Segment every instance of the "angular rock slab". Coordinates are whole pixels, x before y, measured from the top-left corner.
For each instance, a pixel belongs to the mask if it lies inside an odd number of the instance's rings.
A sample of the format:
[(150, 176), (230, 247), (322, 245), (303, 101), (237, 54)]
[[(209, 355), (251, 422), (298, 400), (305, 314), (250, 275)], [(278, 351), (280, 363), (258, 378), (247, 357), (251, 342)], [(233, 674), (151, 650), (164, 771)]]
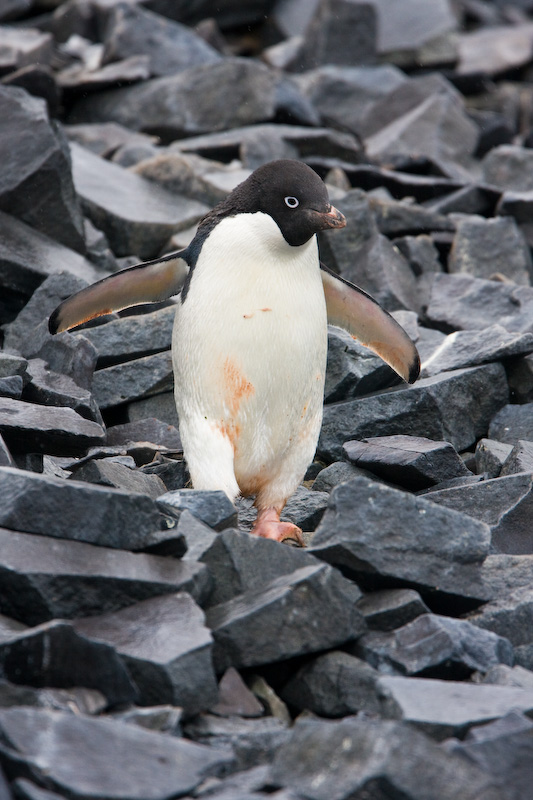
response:
[(490, 526), (492, 547), (497, 552), (516, 554), (533, 554), (533, 532), (531, 528), (531, 516), (533, 512), (533, 474), (526, 472), (487, 480), (473, 484), (431, 492), (426, 495), (427, 500), (468, 515)]
[(84, 329), (84, 335), (96, 347), (100, 361), (117, 361), (140, 357), (147, 355), (154, 351), (170, 349), (173, 325), (176, 307), (171, 305), (146, 314), (137, 314), (120, 318), (92, 328)]
[(167, 192), (149, 181), (99, 157), (73, 142), (71, 146), (74, 184), (82, 200), (83, 207), (94, 225), (105, 233), (115, 254), (121, 256), (136, 254), (141, 260), (156, 257), (172, 234), (193, 224), (208, 211), (208, 207), (194, 200), (183, 198)]
[(0, 467), (0, 493), (2, 500), (0, 507), (0, 525), (9, 529), (125, 549), (140, 549), (151, 531), (162, 528), (162, 518), (154, 502), (145, 496), (78, 482), (48, 477), (7, 467)]
[[(466, 369), (456, 370), (430, 378), (421, 379), (411, 386), (346, 402), (326, 406), (318, 446), (318, 453), (329, 460), (342, 458), (342, 445), (349, 439), (406, 434), (448, 441), (459, 451), (466, 449), (487, 432), (490, 421), (507, 401), (509, 391), (504, 367), (499, 362)], [(462, 413), (453, 413), (454, 408), (460, 408)]]
[(358, 637), (366, 626), (354, 605), (361, 595), (357, 586), (344, 578), (335, 570), (319, 565), (301, 568), (272, 581), (264, 587), (246, 592), (225, 603), (213, 607), (207, 611), (207, 624), (211, 628), (215, 642), (214, 651), (215, 668), (220, 673), (230, 666), (240, 667), (261, 665), (333, 647)]
[(281, 691), (282, 699), (300, 711), (309, 710), (318, 715), (330, 718), (343, 717), (363, 710), (379, 715), (380, 707), (376, 692), (376, 683), (380, 676), (373, 667), (353, 655), (338, 650), (334, 650), (316, 657), (295, 673)]
[(471, 214), (457, 221), (457, 230), (448, 261), (448, 270), (451, 274), (464, 273), (483, 279), (490, 279), (495, 275), (502, 275), (518, 284), (530, 285), (532, 269), (531, 256), (523, 235), (512, 217), (505, 216), (486, 219)]
[(520, 440), (533, 441), (533, 403), (528, 403), (521, 405), (510, 404), (503, 407), (495, 416), (490, 423), (489, 432), (489, 437), (514, 446)]
[(469, 599), (483, 599), (485, 595), (480, 579), (480, 567), (489, 551), (490, 530), (486, 524), (447, 508), (445, 513), (435, 513), (436, 507), (426, 499), (390, 488), (362, 477), (358, 477), (336, 487), (331, 494), (329, 506), (316, 532), (309, 552), (339, 568), (346, 574), (376, 588), (390, 585), (392, 579), (403, 585), (406, 581), (424, 593), (451, 595), (458, 601)]
[(189, 511), (192, 515), (213, 529), (220, 531), (237, 523), (237, 513), (234, 505), (222, 490), (206, 490), (180, 489), (161, 495), (158, 499), (159, 506), (165, 511), (179, 516), (185, 510)]
[(15, 532), (0, 528), (0, 580), (3, 588), (0, 597), (0, 612), (16, 618), (32, 626), (54, 618), (72, 618), (113, 611), (151, 597), (175, 592), (180, 590), (189, 592), (196, 600), (202, 601), (209, 588), (209, 577), (205, 566), (191, 561), (182, 561), (145, 554), (135, 554), (109, 548), (64, 540), (53, 540), (48, 537)]
[(395, 676), (388, 676), (379, 678), (378, 689), (382, 703), (382, 714), (388, 718), (401, 719), (419, 728), (438, 740), (451, 736), (462, 738), (468, 729), (474, 726), (483, 724), (503, 716), (513, 709), (529, 714), (533, 711), (533, 691), (509, 686), (498, 686), (486, 684), (463, 683), (420, 678), (410, 678)]
[(178, 593), (149, 599), (112, 613), (78, 620), (73, 623), (77, 632), (90, 639), (111, 645), (120, 657), (138, 688), (138, 701), (141, 705), (168, 704), (180, 706), (187, 712), (193, 714), (210, 707), (217, 700), (218, 690), (211, 657), (212, 637), (204, 622), (204, 614), (188, 594)]
[(358, 608), (362, 612), (368, 626), (371, 630), (390, 631), (407, 624), (421, 615), (430, 611), (418, 593), (411, 589), (384, 589), (384, 590), (368, 593), (358, 603)]
[(513, 665), (513, 649), (508, 639), (484, 631), (484, 636), (479, 636), (474, 625), (466, 621), (432, 614), (425, 614), (391, 633), (372, 631), (363, 635), (353, 647), (353, 652), (380, 672), (387, 674), (395, 673), (405, 675), (430, 675), (441, 677), (461, 678), (463, 674), (477, 670), (485, 672), (497, 664)]
[(451, 756), (420, 732), (402, 723), (350, 717), (340, 721), (302, 720), (294, 726), (291, 737), (283, 749), (278, 752), (271, 769), (273, 785), (289, 787), (310, 800), (362, 800), (369, 797), (396, 797), (408, 800), (454, 800), (458, 797), (489, 800), (503, 800), (493, 781), (475, 766)]
[(470, 474), (463, 462), (451, 444), (418, 437), (402, 436), (394, 436), (369, 438), (362, 441), (352, 441), (344, 443), (343, 450), (349, 461), (356, 466), (369, 470), (384, 479), (406, 487), (413, 491), (427, 487), (441, 481)]
[(59, 455), (81, 455), (91, 446), (102, 443), (105, 437), (102, 426), (81, 416), (69, 407), (49, 407), (10, 398), (0, 398), (0, 431), (11, 450), (18, 451), (22, 450)]
[(508, 638), (515, 647), (533, 642), (533, 589), (528, 586), (523, 586), (502, 597), (495, 598), (469, 617), (469, 621), (482, 628)]
[[(42, 786), (67, 795), (77, 800), (104, 797), (110, 800), (167, 800), (188, 794), (207, 777), (222, 773), (232, 766), (232, 758), (228, 752), (206, 747), (175, 737), (149, 731), (111, 719), (96, 719), (37, 709), (15, 708), (0, 711), (0, 730), (2, 734), (0, 749), (4, 761), (9, 764), (16, 776), (31, 778)], [(56, 757), (61, 750), (61, 758)]]
[(93, 641), (77, 633), (70, 622), (55, 620), (14, 634), (0, 637), (0, 663), (3, 675), (11, 681), (37, 687), (53, 687), (60, 688), (83, 687), (100, 691), (110, 705), (135, 702), (138, 697), (138, 692), (125, 665), (112, 647), (103, 642)]

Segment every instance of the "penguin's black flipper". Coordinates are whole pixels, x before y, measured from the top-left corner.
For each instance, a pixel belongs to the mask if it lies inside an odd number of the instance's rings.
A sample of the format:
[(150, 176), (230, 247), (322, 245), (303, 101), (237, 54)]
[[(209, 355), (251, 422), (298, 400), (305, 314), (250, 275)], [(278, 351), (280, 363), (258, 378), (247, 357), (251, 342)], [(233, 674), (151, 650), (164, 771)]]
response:
[(161, 301), (178, 293), (182, 287), (188, 272), (188, 266), (183, 257), (185, 251), (181, 250), (167, 255), (161, 258), (130, 267), (105, 278), (73, 295), (58, 306), (49, 318), (49, 330), (53, 334), (75, 327), (96, 317), (144, 303)]
[(417, 379), (420, 371), (420, 359), (416, 347), (404, 330), (389, 313), (382, 308), (370, 295), (339, 276), (321, 263), (321, 272), (327, 308), (328, 323), (344, 329), (349, 332), (352, 336), (381, 357), (388, 364), (407, 382), (412, 383)]

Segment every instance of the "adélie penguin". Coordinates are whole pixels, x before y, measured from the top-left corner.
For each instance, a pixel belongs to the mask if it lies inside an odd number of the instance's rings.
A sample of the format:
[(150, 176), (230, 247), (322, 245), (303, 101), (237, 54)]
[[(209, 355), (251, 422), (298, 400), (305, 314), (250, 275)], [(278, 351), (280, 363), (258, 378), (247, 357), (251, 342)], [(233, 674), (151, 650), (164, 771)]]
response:
[(341, 327), (384, 359), (405, 381), (414, 382), (420, 373), (417, 349), (400, 325), (367, 294), (320, 264), (316, 232), (346, 226), (344, 216), (330, 204), (325, 184), (311, 168), (295, 160), (277, 160), (260, 167), (203, 218), (190, 245), (185, 249), (124, 270), (102, 280), (67, 299), (50, 315), (49, 328), (54, 334), (101, 315), (138, 304), (162, 300), (180, 292), (172, 340), (175, 396), (184, 451), (194, 489), (223, 490), (233, 501), (239, 494), (255, 496), (257, 518), (253, 532), (268, 539), (304, 544), (299, 527), (279, 520), (284, 504), (302, 480), (315, 451), (321, 425), (327, 350), (327, 323)]

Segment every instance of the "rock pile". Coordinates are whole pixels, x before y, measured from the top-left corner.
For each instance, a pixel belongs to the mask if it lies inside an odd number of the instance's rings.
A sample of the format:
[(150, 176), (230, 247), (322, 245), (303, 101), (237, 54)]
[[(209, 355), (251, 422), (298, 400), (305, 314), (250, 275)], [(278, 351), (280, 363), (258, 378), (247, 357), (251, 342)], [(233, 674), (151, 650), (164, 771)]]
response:
[[(171, 800), (178, 797), (220, 800), (346, 800), (401, 797), (407, 800), (523, 800), (531, 795), (533, 754), (533, 225), (533, 127), (533, 3), (479, 0), (279, 0), (176, 2), (161, 0), (5, 0), (0, 5), (0, 791), (1, 800)], [(344, 232), (321, 235), (321, 256), (329, 266), (374, 295), (406, 328), (422, 353), (422, 378), (412, 386), (398, 386), (389, 367), (338, 329), (330, 329), (324, 420), (316, 458), (284, 516), (307, 530), (308, 548), (301, 551), (249, 536), (250, 502), (234, 507), (223, 493), (190, 490), (172, 395), (170, 348), (173, 302), (111, 315), (72, 334), (48, 335), (47, 316), (63, 298), (119, 268), (188, 244), (202, 215), (259, 165), (278, 157), (301, 158), (321, 175), (348, 223)]]

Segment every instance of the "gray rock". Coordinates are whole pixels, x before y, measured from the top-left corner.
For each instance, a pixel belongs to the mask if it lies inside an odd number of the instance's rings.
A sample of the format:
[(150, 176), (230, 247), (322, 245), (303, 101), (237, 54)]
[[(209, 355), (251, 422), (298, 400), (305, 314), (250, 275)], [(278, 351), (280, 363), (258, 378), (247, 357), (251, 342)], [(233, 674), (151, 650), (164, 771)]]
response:
[(419, 616), (407, 624), (391, 632), (371, 631), (363, 635), (351, 648), (353, 653), (363, 659), (378, 671), (385, 674), (421, 675), (453, 679), (459, 679), (475, 670), (486, 671), (498, 663), (511, 665), (513, 661), (513, 649), (508, 639), (485, 631), (482, 637), (471, 622), (427, 613)]
[(355, 65), (373, 63), (376, 59), (377, 22), (375, 10), (368, 3), (348, 2), (346, 0), (322, 0), (310, 20), (303, 37), (302, 43), (289, 66), (293, 71), (302, 72), (326, 64)]
[(70, 408), (58, 407), (48, 407), (14, 399), (0, 398), (0, 431), (10, 449), (14, 451), (27, 450), (35, 452), (45, 452), (53, 454), (64, 454), (79, 455), (89, 447), (103, 441), (104, 437), (104, 430), (99, 424), (85, 419)]
[(0, 31), (0, 43), (1, 53), (0, 62), (2, 74), (11, 72), (36, 62), (46, 64), (50, 62), (53, 51), (53, 40), (51, 34), (34, 28), (22, 28), (5, 26)]
[(485, 597), (480, 581), (480, 566), (488, 553), (490, 541), (490, 530), (487, 525), (450, 509), (439, 509), (427, 499), (396, 490), (360, 477), (339, 486), (331, 493), (329, 506), (314, 536), (310, 552), (341, 569), (343, 573), (379, 589), (390, 585), (392, 579), (403, 584), (407, 582), (426, 593), (465, 599)]
[(411, 58), (423, 48), (436, 46), (436, 41), (444, 34), (455, 29), (457, 25), (457, 20), (451, 4), (446, 0), (438, 0), (429, 6), (422, 0), (409, 0), (401, 10), (397, 6), (392, 7), (384, 0), (369, 0), (376, 10), (379, 26), (378, 47), (379, 53), (386, 53), (393, 60), (408, 64)]
[(119, 86), (145, 80), (150, 76), (147, 56), (140, 55), (132, 57), (104, 66), (83, 63), (75, 63), (57, 72), (57, 80), (65, 95), (79, 95), (83, 96), (90, 91), (110, 89)]
[(4, 348), (9, 352), (15, 351), (20, 352), (26, 348), (26, 343), (30, 336), (30, 332), (46, 319), (61, 302), (71, 295), (87, 286), (87, 282), (69, 272), (62, 272), (58, 274), (53, 274), (46, 278), (34, 292), (29, 300), (13, 322), (5, 326)]
[(69, 141), (73, 141), (103, 158), (110, 159), (122, 146), (140, 146), (150, 148), (152, 153), (156, 150), (157, 137), (153, 137), (135, 132), (115, 123), (101, 123), (103, 124), (73, 125), (64, 125), (64, 131)]
[(523, 66), (530, 61), (530, 49), (533, 38), (533, 25), (525, 22), (519, 26), (497, 26), (458, 35), (457, 42), (459, 61), (457, 68), (458, 73), (462, 75), (477, 75), (481, 73), (492, 77)]
[(182, 449), (181, 442), (178, 430), (174, 427), (162, 422), (155, 418), (148, 418), (132, 423), (127, 423), (113, 426), (108, 428), (106, 434), (106, 443), (110, 446), (144, 441), (156, 443), (163, 450), (167, 449), (177, 451)]
[(372, 159), (383, 162), (391, 158), (401, 156), (409, 156), (413, 153), (425, 157), (436, 164), (444, 164), (456, 177), (462, 174), (460, 167), (467, 164), (477, 145), (478, 135), (477, 129), (455, 98), (442, 94), (427, 98), (416, 107), (365, 139), (367, 155)]
[[(96, 96), (80, 99), (75, 105), (70, 116), (71, 123), (104, 122), (114, 121), (134, 130), (157, 134), (171, 140), (185, 136), (228, 129), (272, 119), (275, 112), (275, 74), (262, 64), (241, 58), (227, 58), (219, 62), (190, 68), (175, 75), (158, 78), (133, 86), (100, 93)], [(233, 102), (227, 103), (227, 92), (231, 92)]]
[(96, 484), (118, 488), (130, 493), (137, 493), (145, 495), (155, 500), (166, 492), (166, 488), (162, 480), (155, 475), (149, 475), (109, 459), (104, 458), (89, 461), (73, 472), (73, 479), (77, 481), (85, 481)]
[(119, 5), (111, 9), (105, 33), (102, 63), (105, 64), (138, 55), (145, 55), (149, 57), (149, 71), (152, 76), (172, 75), (184, 69), (202, 64), (210, 64), (221, 60), (221, 56), (191, 29), (137, 6)]
[(6, 0), (0, 12), (0, 19), (3, 21), (7, 21), (22, 16), (30, 10), (32, 6), (32, 0)]
[[(36, 288), (51, 274), (69, 272), (91, 284), (106, 275), (94, 267), (87, 259), (12, 216), (0, 211), (0, 284), (3, 294), (0, 310), (12, 297), (17, 311), (9, 316), (5, 316), (6, 321), (11, 321)], [(39, 253), (39, 259), (35, 260), (35, 253)]]
[(175, 491), (165, 493), (158, 498), (158, 505), (167, 513), (172, 513), (179, 517), (184, 510), (188, 510), (191, 514), (215, 530), (223, 530), (237, 523), (237, 513), (235, 507), (224, 492), (219, 490), (209, 491), (189, 489), (180, 489)]
[(490, 424), (489, 431), (489, 437), (505, 443), (515, 445), (520, 440), (533, 441), (533, 421), (531, 413), (533, 408), (533, 403), (527, 403), (523, 405), (506, 405), (495, 415)]
[(80, 687), (69, 689), (36, 689), (32, 687), (18, 685), (4, 680), (0, 680), (0, 707), (5, 708), (19, 705), (53, 709), (75, 713), (91, 715), (104, 711), (107, 706), (107, 701), (100, 691)]
[(28, 364), (27, 360), (21, 357), (4, 352), (0, 352), (0, 378), (5, 378), (15, 376), (23, 377), (25, 384), (28, 380), (27, 369)]
[(310, 711), (318, 715), (330, 718), (341, 717), (356, 713), (361, 710), (377, 714), (380, 710), (376, 692), (376, 683), (380, 675), (372, 666), (349, 654), (336, 649), (315, 658), (298, 670), (283, 688), (282, 695), (284, 700), (299, 711)]
[(360, 441), (348, 441), (343, 446), (343, 452), (350, 462), (356, 466), (374, 472), (377, 476), (415, 491), (451, 478), (460, 477), (470, 474), (463, 462), (451, 444), (418, 437), (398, 435), (371, 438)]
[(86, 213), (96, 227), (104, 231), (116, 255), (123, 256), (135, 254), (144, 259), (156, 257), (172, 234), (191, 225), (207, 212), (208, 207), (194, 200), (179, 198), (156, 186), (151, 182), (97, 156), (72, 142), (71, 147), (74, 183)]
[(413, 232), (425, 233), (435, 231), (443, 231), (452, 232), (456, 229), (454, 222), (447, 217), (435, 211), (413, 203), (411, 199), (407, 198), (399, 201), (392, 198), (375, 196), (370, 195), (369, 200), (371, 210), (376, 220), (378, 230), (383, 234), (389, 237), (401, 236)]
[(501, 664), (493, 667), (485, 673), (480, 675), (478, 682), (497, 685), (512, 686), (533, 690), (533, 672), (520, 666), (511, 667)]
[(158, 454), (156, 461), (149, 464), (145, 464), (141, 469), (146, 474), (155, 475), (163, 481), (165, 488), (165, 492), (172, 491), (185, 488), (190, 485), (190, 479), (186, 463), (183, 459), (167, 458)]
[(135, 707), (129, 710), (114, 714), (115, 718), (130, 724), (138, 725), (139, 727), (158, 732), (165, 733), (175, 736), (182, 736), (181, 723), (183, 715), (183, 709), (167, 704), (161, 704), (157, 706), (142, 708)]
[(220, 716), (228, 716), (226, 717), (239, 716), (249, 718), (254, 718), (263, 716), (264, 712), (264, 708), (262, 704), (246, 685), (238, 672), (232, 666), (226, 670), (220, 681), (218, 687), (219, 693), (217, 702), (209, 709), (211, 713)]
[[(337, 404), (325, 406), (322, 427), (318, 445), (318, 454), (330, 460), (342, 457), (342, 444), (349, 439), (361, 439), (376, 436), (405, 435), (418, 436), (450, 442), (459, 452), (471, 447), (478, 438), (487, 434), (489, 423), (499, 409), (505, 405), (509, 393), (503, 365), (496, 363), (471, 368), (451, 371), (429, 378), (418, 380), (414, 385)], [(450, 414), (450, 408), (461, 407), (461, 415)]]
[(350, 130), (357, 135), (362, 135), (363, 123), (366, 115), (377, 100), (400, 86), (407, 79), (397, 68), (387, 64), (381, 66), (369, 67), (335, 66), (330, 63), (313, 70), (309, 70), (297, 77), (297, 83), (300, 89), (318, 111), (326, 124), (333, 121)]
[(171, 305), (149, 313), (131, 315), (107, 322), (106, 324), (84, 329), (83, 334), (95, 347), (102, 364), (132, 359), (170, 348), (172, 329), (175, 312), (175, 306)]
[(519, 800), (527, 795), (532, 778), (531, 755), (533, 744), (532, 722), (522, 714), (511, 712), (500, 719), (469, 732), (463, 742), (455, 740), (446, 743), (448, 751), (462, 756), (469, 762), (475, 764), (487, 774), (492, 776), (495, 782), (499, 785), (507, 800)]
[[(9, 740), (9, 746), (0, 745), (3, 757), (7, 762), (21, 764), (17, 774), (25, 773), (41, 784), (74, 798), (91, 797), (111, 797), (132, 800), (165, 800), (189, 793), (209, 775), (219, 774), (232, 767), (232, 758), (228, 752), (206, 747), (175, 737), (156, 733), (112, 719), (95, 719), (39, 709), (19, 708), (0, 710), (0, 728), (4, 742)], [(63, 757), (57, 760), (57, 747), (59, 742)], [(90, 765), (87, 759), (87, 752), (91, 753)]]
[(358, 608), (363, 615), (370, 630), (389, 631), (399, 628), (420, 616), (430, 611), (418, 593), (411, 589), (385, 589), (380, 591), (371, 592), (361, 598), (358, 602)]
[(88, 390), (78, 386), (69, 376), (52, 371), (42, 359), (31, 359), (28, 363), (28, 374), (30, 381), (24, 390), (24, 399), (32, 403), (67, 407), (71, 408), (84, 418), (103, 425), (102, 417), (93, 396)]
[(378, 230), (366, 194), (356, 189), (349, 192), (341, 201), (336, 201), (336, 205), (348, 221), (342, 235), (336, 237), (327, 232), (321, 236), (321, 253), (326, 263), (343, 277), (368, 291), (376, 300), (389, 310), (402, 308), (411, 310), (417, 306), (416, 280), (405, 259)]
[(500, 474), (502, 466), (513, 449), (512, 445), (503, 443), (496, 440), (486, 438), (482, 438), (477, 442), (475, 453), (475, 457), (476, 473), (481, 474), (486, 473), (488, 478), (497, 478)]
[(17, 375), (18, 376), (12, 376), (0, 379), (0, 396), (17, 400), (21, 398), (23, 389), (23, 381), (22, 377)]
[(425, 234), (421, 234), (416, 236), (408, 235), (395, 239), (394, 244), (400, 251), (407, 260), (411, 268), (416, 276), (442, 271), (442, 267), (439, 260), (437, 249), (433, 243), (431, 237)]
[(436, 274), (433, 279), (429, 304), (426, 313), (428, 320), (432, 323), (451, 330), (482, 330), (493, 325), (496, 318), (500, 325), (508, 331), (533, 332), (532, 314), (533, 310), (533, 289), (525, 286), (517, 286), (513, 283), (490, 281), (463, 275)]
[(168, 424), (178, 428), (179, 423), (173, 391), (166, 391), (146, 398), (128, 403), (126, 409), (127, 417), (130, 422), (135, 422), (150, 417), (155, 417)]
[(501, 597), (496, 598), (469, 616), (469, 620), (475, 625), (508, 638), (515, 647), (530, 644), (533, 640), (533, 628), (531, 612), (533, 607), (533, 590), (527, 586), (523, 586)]
[(528, 148), (515, 145), (505, 144), (494, 148), (489, 151), (483, 160), (483, 178), (485, 182), (505, 190), (516, 192), (525, 192), (533, 190), (533, 180), (531, 168), (533, 167), (533, 152)]
[(498, 204), (496, 209), (496, 213), (503, 216), (512, 216), (518, 224), (528, 244), (531, 246), (531, 241), (533, 234), (533, 230), (531, 224), (531, 212), (533, 204), (533, 190), (520, 192), (504, 191)]
[(500, 474), (502, 476), (525, 472), (533, 473), (533, 441), (527, 441), (519, 440), (507, 457), (502, 466)]
[(104, 409), (155, 394), (173, 387), (172, 357), (170, 351), (165, 351), (152, 355), (145, 356), (99, 370), (95, 373), (93, 383), (93, 394), (98, 405)]
[(97, 354), (93, 345), (81, 334), (72, 334), (65, 332), (53, 336), (47, 331), (48, 323), (44, 320), (22, 345), (23, 351), (27, 358), (40, 358), (48, 365), (49, 369), (62, 375), (67, 376), (83, 389), (88, 390), (92, 388), (93, 375), (97, 359)]
[(425, 378), (445, 371), (478, 365), (478, 364), (514, 358), (533, 351), (533, 333), (517, 333), (509, 332), (499, 324), (494, 324), (481, 331), (457, 331), (449, 335), (422, 363), (421, 375)]
[(530, 713), (533, 702), (533, 691), (514, 687), (474, 684), (421, 678), (415, 679), (398, 676), (385, 676), (379, 679), (378, 688), (382, 703), (382, 713), (388, 718), (406, 721), (438, 740), (451, 736), (463, 738), (467, 730), (499, 718), (513, 710)]
[(137, 697), (136, 688), (127, 670), (115, 651), (108, 645), (100, 641), (92, 641), (77, 633), (70, 622), (55, 620), (11, 635), (2, 637), (0, 641), (0, 662), (2, 673), (7, 679), (39, 687), (52, 687), (67, 688), (76, 686), (99, 690), (110, 705), (131, 702)]
[(303, 486), (299, 486), (296, 491), (288, 500), (284, 508), (281, 516), (282, 520), (292, 522), (304, 531), (314, 531), (319, 523), (326, 508), (329, 498), (327, 493), (308, 489)]
[(341, 329), (330, 326), (328, 330), (328, 354), (324, 398), (326, 403), (339, 402), (386, 388), (396, 379), (394, 371), (370, 350), (354, 340), (349, 333)]
[(316, 565), (302, 568), (273, 580), (263, 587), (250, 590), (233, 599), (209, 609), (206, 621), (212, 631), (215, 642), (213, 657), (217, 671), (223, 671), (228, 667), (255, 666), (333, 647), (358, 637), (364, 629), (362, 617), (354, 605), (361, 595), (357, 587), (326, 565)]
[(497, 552), (514, 554), (533, 553), (533, 533), (529, 524), (531, 503), (533, 502), (533, 475), (529, 473), (520, 473), (458, 487), (427, 493), (426, 498), (430, 501), (459, 511), (483, 522), (490, 526), (492, 548)]
[(14, 467), (15, 463), (11, 454), (2, 436), (0, 434), (0, 466)]
[[(0, 154), (5, 165), (0, 186), (0, 209), (19, 218), (38, 231), (79, 252), (84, 250), (83, 222), (72, 182), (68, 145), (56, 124), (50, 122), (44, 100), (32, 97), (17, 87), (0, 87), (0, 109), (2, 122)], [(25, 36), (31, 31), (13, 31), (13, 35)], [(50, 35), (38, 33), (41, 37)]]
[(49, 537), (37, 536), (0, 528), (1, 555), (0, 561), (3, 589), (0, 605), (1, 612), (21, 620), (29, 625), (36, 625), (54, 618), (72, 618), (115, 611), (136, 602), (176, 591), (188, 591), (197, 601), (202, 601), (211, 587), (205, 566), (191, 561), (183, 562), (146, 554), (135, 554), (99, 546), (65, 540), (51, 541)]
[(152, 530), (159, 530), (162, 526), (162, 517), (155, 503), (144, 495), (133, 494), (84, 483), (48, 477), (6, 467), (0, 467), (0, 484), (3, 501), (0, 510), (0, 525), (15, 530), (74, 540), (111, 547), (140, 549)]
[(190, 596), (184, 593), (177, 593), (145, 600), (118, 611), (77, 620), (73, 623), (76, 631), (87, 638), (106, 643), (114, 649), (126, 667), (138, 689), (138, 699), (141, 705), (152, 705), (156, 702), (182, 706), (185, 712), (193, 714), (210, 707), (217, 700), (217, 686), (212, 664), (211, 653), (212, 640), (209, 630), (205, 627), (203, 613)]
[(527, 356), (512, 362), (508, 366), (508, 380), (512, 395), (518, 403), (528, 403), (533, 402), (533, 356)]
[(331, 492), (334, 487), (358, 475), (365, 475), (371, 478), (371, 473), (354, 467), (350, 464), (343, 461), (339, 461), (331, 464), (319, 472), (312, 485), (312, 489), (321, 492)]
[(488, 556), (482, 567), (482, 579), (486, 589), (486, 599), (491, 600), (506, 596), (519, 588), (530, 585), (531, 570), (533, 566), (533, 555), (516, 555), (495, 553)]
[(480, 278), (490, 279), (495, 275), (501, 275), (518, 284), (530, 285), (532, 270), (531, 254), (523, 235), (512, 217), (498, 217), (490, 219), (470, 215), (457, 221), (457, 228), (448, 262), (448, 272), (453, 273), (465, 273)]
[(314, 800), (362, 800), (384, 787), (390, 797), (398, 796), (410, 800), (451, 800), (459, 796), (482, 797), (487, 800), (502, 800), (502, 796), (492, 780), (477, 767), (447, 753), (435, 743), (411, 726), (396, 722), (348, 717), (341, 721), (301, 720), (294, 726), (290, 740), (278, 753), (272, 767), (272, 780), (275, 786), (285, 786)]
[[(235, 754), (238, 770), (245, 770), (271, 763), (277, 751), (284, 746), (289, 736), (288, 728), (278, 718), (268, 717), (256, 719), (244, 719), (237, 717), (223, 718), (208, 714), (203, 714), (190, 721), (185, 727), (186, 736), (199, 743), (224, 750), (231, 748)], [(265, 795), (236, 794), (233, 787), (225, 796), (227, 800), (259, 799)], [(223, 794), (212, 796), (225, 798)]]

